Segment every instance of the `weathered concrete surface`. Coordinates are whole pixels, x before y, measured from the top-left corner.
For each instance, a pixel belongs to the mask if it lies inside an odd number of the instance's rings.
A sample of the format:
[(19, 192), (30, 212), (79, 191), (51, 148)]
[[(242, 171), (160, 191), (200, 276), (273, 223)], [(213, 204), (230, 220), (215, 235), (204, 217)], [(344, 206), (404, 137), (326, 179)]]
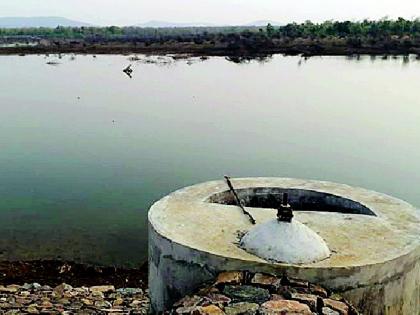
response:
[[(352, 200), (371, 210), (376, 215), (365, 215), (350, 213), (326, 213), (317, 208), (317, 212), (304, 211), (295, 213), (295, 218), (319, 234), (326, 242), (332, 253), (331, 257), (322, 261), (301, 265), (275, 264), (248, 253), (237, 246), (238, 232), (245, 233), (253, 226), (237, 207), (208, 202), (214, 194), (229, 190), (223, 181), (209, 182), (185, 188), (171, 194), (153, 205), (149, 213), (150, 292), (153, 311), (160, 311), (171, 305), (174, 301), (189, 293), (202, 283), (215, 277), (220, 270), (246, 270), (276, 274), (283, 274), (317, 283), (341, 293), (367, 314), (419, 314), (420, 306), (420, 216), (412, 206), (400, 200), (378, 193), (335, 183), (279, 178), (249, 178), (232, 180), (237, 189), (253, 187), (277, 187), (327, 193)], [(259, 224), (276, 218), (276, 211), (247, 207)]]

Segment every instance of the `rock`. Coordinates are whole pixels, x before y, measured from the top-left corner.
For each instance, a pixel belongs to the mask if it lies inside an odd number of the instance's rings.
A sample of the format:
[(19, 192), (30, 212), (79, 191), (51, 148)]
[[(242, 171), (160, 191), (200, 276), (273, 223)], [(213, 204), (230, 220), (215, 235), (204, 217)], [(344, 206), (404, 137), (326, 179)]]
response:
[(39, 314), (39, 310), (37, 309), (37, 305), (35, 304), (31, 304), (33, 305), (29, 305), (26, 310), (29, 314)]
[(259, 288), (251, 286), (246, 285), (242, 286), (233, 286), (229, 285), (224, 288), (223, 293), (230, 298), (235, 301), (241, 302), (245, 302), (262, 303), (266, 301), (270, 298), (270, 294), (267, 289)]
[(313, 315), (310, 309), (307, 305), (300, 303), (296, 301), (286, 300), (275, 300), (277, 301), (270, 300), (272, 301), (265, 302), (262, 306), (260, 310), (260, 314), (265, 315), (289, 314), (291, 314)]
[(91, 297), (96, 300), (104, 299), (104, 293), (103, 293), (99, 291), (93, 291), (92, 290)]
[(231, 299), (228, 297), (222, 294), (214, 293), (210, 293), (204, 297), (205, 300), (211, 304), (221, 305), (225, 305), (231, 302)]
[(203, 302), (203, 298), (199, 296), (195, 295), (193, 296), (186, 296), (179, 301), (174, 304), (175, 307), (180, 307), (178, 306), (187, 307), (191, 307), (199, 305), (202, 300)]
[(193, 314), (194, 312), (194, 315), (197, 310), (198, 312), (198, 307), (180, 307), (175, 310), (176, 315), (177, 314)]
[(17, 296), (16, 298), (15, 296), (15, 303), (19, 305), (19, 304), (22, 305), (26, 305), (32, 303), (33, 300), (31, 298), (21, 297)]
[(74, 288), (74, 292), (80, 293), (81, 294), (85, 294), (89, 293), (89, 288), (87, 287), (81, 286), (83, 287)]
[(223, 272), (219, 274), (216, 280), (215, 285), (226, 284), (240, 284), (243, 282), (244, 278), (244, 273), (240, 271), (230, 271), (228, 272)]
[(61, 297), (65, 291), (69, 291), (73, 289), (73, 287), (64, 283), (57, 286), (53, 289), (53, 296), (57, 297)]
[(52, 291), (53, 290), (50, 286), (46, 285), (42, 285), (44, 286), (41, 286), (40, 290), (45, 291)]
[(340, 313), (331, 309), (332, 308), (327, 307), (323, 307), (322, 310), (322, 315), (340, 315)]
[(115, 287), (112, 285), (104, 285), (102, 286), (94, 286), (90, 287), (90, 291), (93, 292), (99, 292), (106, 293), (113, 292), (115, 291)]
[(94, 305), (96, 306), (94, 307), (103, 308), (112, 308), (112, 304), (110, 302), (106, 301), (102, 300), (104, 301), (96, 301)]
[(280, 286), (280, 279), (274, 276), (261, 273), (256, 273), (252, 279), (251, 278), (251, 283), (257, 285), (271, 288), (276, 289)]
[(142, 301), (138, 300), (133, 300), (130, 305), (132, 307), (137, 307), (137, 306), (142, 304)]
[(329, 298), (334, 300), (341, 301), (343, 300), (343, 298), (340, 294), (336, 293), (332, 293), (329, 297)]
[(38, 283), (25, 283), (21, 288), (25, 290), (31, 291), (32, 290), (38, 290), (42, 288), (42, 286)]
[(317, 301), (318, 297), (314, 295), (310, 294), (306, 294), (294, 293), (292, 295), (292, 299), (304, 304), (308, 305), (312, 311), (316, 311), (317, 309)]
[(120, 288), (116, 290), (117, 292), (123, 295), (128, 295), (143, 294), (143, 290), (139, 288)]
[(32, 289), (35, 290), (39, 290), (43, 287), (38, 283), (33, 283), (32, 285)]
[(347, 304), (343, 302), (338, 301), (331, 299), (323, 299), (324, 306), (327, 307), (328, 307), (340, 313), (340, 315), (348, 315), (349, 311), (349, 308)]
[(232, 304), (226, 307), (225, 308), (225, 313), (228, 315), (252, 315), (257, 314), (258, 308), (259, 310), (259, 305), (255, 303), (242, 302), (238, 303)]
[(72, 304), (66, 307), (70, 310), (79, 310), (84, 307), (84, 304), (82, 302), (78, 301), (73, 301), (70, 303)]
[(124, 302), (125, 301), (121, 298), (117, 298), (115, 301), (114, 299), (113, 306), (119, 306), (123, 304)]
[(78, 295), (79, 293), (75, 291), (67, 291), (65, 292), (64, 292), (62, 296), (65, 298), (71, 299), (72, 298)]
[(12, 306), (11, 304), (6, 302), (2, 302), (1, 304), (0, 302), (0, 310), (2, 310), (7, 309), (12, 307)]
[(89, 306), (92, 305), (93, 305), (93, 301), (86, 298), (82, 298), (80, 301), (84, 304)]
[(62, 298), (58, 300), (58, 304), (59, 303), (63, 305), (67, 305), (70, 304), (70, 300), (66, 298)]
[(14, 285), (10, 285), (6, 287), (4, 286), (0, 286), (0, 292), (3, 293), (13, 293), (17, 292), (20, 288), (20, 286)]
[(328, 297), (328, 293), (325, 289), (318, 285), (315, 285), (311, 284), (309, 288), (309, 289), (311, 293), (319, 296), (323, 298), (327, 298)]
[(200, 288), (197, 293), (198, 295), (203, 296), (207, 295), (211, 293), (220, 293), (220, 290), (215, 286), (212, 286), (208, 287)]
[(197, 310), (199, 312), (194, 312), (194, 314), (205, 315), (221, 315), (225, 314), (220, 308), (214, 305), (211, 305), (203, 307), (198, 307)]
[(21, 288), (25, 290), (31, 290), (32, 288), (32, 284), (25, 283)]
[(309, 282), (301, 280), (290, 278), (287, 279), (288, 285), (289, 285), (293, 287), (309, 288)]
[(48, 309), (53, 307), (53, 305), (50, 301), (44, 300), (41, 304), (40, 306), (45, 309)]
[(295, 289), (289, 286), (280, 286), (276, 292), (276, 294), (282, 296), (286, 299), (291, 299), (293, 293), (297, 293)]
[(282, 295), (276, 294), (272, 294), (270, 300), (285, 300), (288, 298), (286, 298)]

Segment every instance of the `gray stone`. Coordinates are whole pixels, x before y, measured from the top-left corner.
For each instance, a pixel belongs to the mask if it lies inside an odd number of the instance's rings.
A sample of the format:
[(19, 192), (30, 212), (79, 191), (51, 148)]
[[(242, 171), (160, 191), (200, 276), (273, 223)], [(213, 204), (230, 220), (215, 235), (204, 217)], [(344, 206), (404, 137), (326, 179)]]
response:
[(312, 313), (310, 309), (307, 305), (300, 303), (296, 301), (284, 300), (271, 300), (261, 305), (260, 314), (265, 315), (291, 314), (312, 315)]
[(257, 314), (258, 308), (259, 310), (259, 305), (255, 303), (242, 302), (238, 303), (232, 304), (224, 308), (226, 309), (224, 310), (227, 315), (252, 315)]
[(259, 288), (247, 285), (241, 286), (231, 286), (229, 285), (224, 288), (223, 293), (234, 301), (242, 301), (258, 303), (262, 303), (270, 299), (270, 294), (267, 289)]
[(223, 305), (225, 305), (231, 302), (231, 299), (228, 297), (222, 294), (214, 293), (209, 293), (203, 298), (207, 301), (212, 304)]
[(349, 307), (346, 303), (339, 301), (331, 299), (323, 299), (323, 302), (324, 306), (328, 307), (334, 310), (339, 312), (342, 315), (347, 315), (349, 311)]
[(317, 309), (317, 303), (318, 297), (314, 295), (310, 294), (292, 293), (291, 296), (292, 299), (307, 305), (311, 308), (312, 311), (316, 311)]
[(336, 311), (331, 309), (332, 308), (327, 307), (323, 307), (322, 310), (322, 315), (340, 315), (340, 313)]
[(59, 297), (61, 297), (62, 296), (64, 292), (69, 291), (73, 289), (73, 287), (67, 284), (63, 283), (63, 284), (56, 286), (53, 290), (53, 292), (54, 296)]
[(102, 286), (94, 286), (90, 287), (90, 291), (95, 292), (93, 291), (98, 292), (107, 293), (115, 291), (115, 287), (112, 285), (104, 285)]
[(12, 285), (6, 286), (8, 287), (2, 286), (0, 284), (0, 292), (3, 293), (13, 293), (17, 292), (20, 288), (20, 286), (16, 285)]
[(110, 302), (106, 301), (96, 301), (94, 305), (96, 306), (94, 307), (103, 308), (112, 308), (112, 304)]
[(240, 271), (231, 271), (229, 272), (223, 272), (219, 274), (216, 280), (215, 285), (226, 284), (240, 284), (243, 282), (244, 278), (244, 273)]
[(176, 303), (173, 305), (176, 307), (180, 306), (185, 307), (191, 307), (199, 305), (202, 300), (203, 302), (203, 297), (202, 297), (195, 295), (193, 296), (186, 296)]
[(281, 280), (277, 277), (274, 276), (261, 273), (256, 273), (252, 279), (251, 278), (251, 283), (254, 284), (267, 287), (274, 289), (278, 288), (280, 286)]
[(142, 294), (143, 292), (143, 290), (139, 288), (120, 288), (116, 290), (119, 293), (123, 295), (129, 295)]

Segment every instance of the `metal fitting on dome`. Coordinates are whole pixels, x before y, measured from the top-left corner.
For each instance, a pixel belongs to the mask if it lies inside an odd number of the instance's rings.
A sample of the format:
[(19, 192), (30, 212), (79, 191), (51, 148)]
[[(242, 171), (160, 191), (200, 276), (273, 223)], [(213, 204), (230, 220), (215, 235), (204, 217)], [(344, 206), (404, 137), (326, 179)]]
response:
[(277, 212), (277, 218), (279, 222), (286, 222), (291, 223), (294, 215), (293, 216), (293, 211), (289, 203), (288, 202), (288, 193), (284, 193), (282, 198), (282, 202)]

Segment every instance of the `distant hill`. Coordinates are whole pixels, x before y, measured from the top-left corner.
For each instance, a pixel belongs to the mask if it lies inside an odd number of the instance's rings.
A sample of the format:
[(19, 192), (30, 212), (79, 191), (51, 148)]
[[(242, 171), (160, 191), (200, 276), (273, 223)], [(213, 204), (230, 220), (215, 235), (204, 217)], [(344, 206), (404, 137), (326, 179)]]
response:
[(209, 27), (216, 26), (215, 24), (209, 23), (197, 23), (193, 22), (189, 23), (188, 22), (184, 23), (171, 22), (154, 20), (144, 23), (137, 24), (134, 26), (140, 27), (144, 27), (144, 28), (148, 27), (153, 28), (158, 28), (179, 27)]
[(58, 26), (68, 26), (73, 27), (90, 26), (90, 24), (78, 21), (76, 21), (61, 17), (0, 17), (0, 28), (17, 28), (40, 27), (47, 27), (54, 28)]
[[(19, 28), (42, 27), (54, 28), (58, 26), (72, 27), (93, 26), (92, 24), (60, 17), (0, 17), (0, 28)], [(162, 28), (185, 27), (204, 27), (227, 26), (266, 26), (269, 22), (274, 26), (279, 26), (283, 24), (275, 21), (265, 20), (256, 21), (242, 25), (224, 25), (212, 23), (200, 22), (171, 22), (165, 21), (153, 20), (147, 22), (133, 25), (137, 27), (150, 28)]]

